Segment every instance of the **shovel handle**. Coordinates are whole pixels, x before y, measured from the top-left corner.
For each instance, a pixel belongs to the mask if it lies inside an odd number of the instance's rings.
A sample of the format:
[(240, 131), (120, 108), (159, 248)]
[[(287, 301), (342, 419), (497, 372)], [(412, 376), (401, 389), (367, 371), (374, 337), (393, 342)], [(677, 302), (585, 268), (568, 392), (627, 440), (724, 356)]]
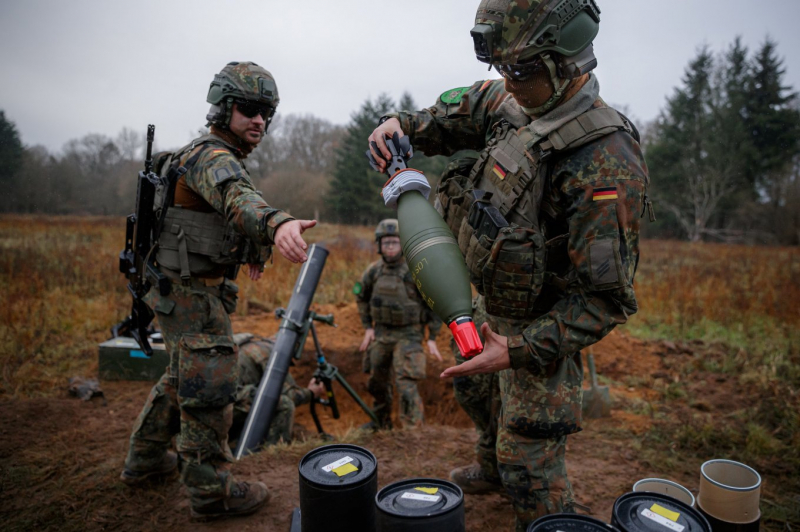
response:
[(591, 349), (587, 357), (588, 359), (588, 364), (591, 378), (592, 382), (592, 389), (597, 388), (597, 378), (595, 366), (594, 357)]

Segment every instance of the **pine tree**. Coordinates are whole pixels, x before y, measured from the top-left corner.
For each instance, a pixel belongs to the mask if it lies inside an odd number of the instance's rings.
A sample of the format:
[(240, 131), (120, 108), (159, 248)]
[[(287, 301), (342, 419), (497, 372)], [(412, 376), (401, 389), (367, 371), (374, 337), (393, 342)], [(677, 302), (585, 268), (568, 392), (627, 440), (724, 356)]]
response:
[(381, 188), (386, 180), (385, 176), (371, 169), (365, 156), (368, 138), (376, 126), (380, 117), (394, 109), (394, 103), (388, 95), (382, 93), (374, 101), (368, 100), (363, 103), (360, 109), (351, 116), (351, 122), (347, 127), (341, 144), (336, 151), (336, 160), (331, 187), (327, 199), (327, 205), (334, 217), (340, 222), (352, 224), (373, 225), (385, 218), (394, 217), (395, 212), (385, 207), (380, 196)]
[(752, 75), (747, 86), (746, 101), (746, 122), (754, 152), (748, 163), (748, 173), (762, 195), (767, 198), (773, 207), (778, 207), (781, 203), (787, 178), (791, 173), (793, 159), (800, 151), (800, 113), (797, 109), (797, 93), (793, 92), (791, 87), (784, 85), (785, 70), (781, 59), (777, 56), (776, 43), (767, 37), (752, 62)]
[(0, 110), (0, 186), (6, 192), (0, 205), (2, 211), (6, 211), (15, 210), (14, 205), (14, 197), (15, 191), (19, 189), (17, 181), (18, 175), (22, 165), (24, 149), (17, 131), (15, 124), (6, 118), (4, 111)]
[(662, 112), (655, 125), (655, 136), (646, 150), (653, 173), (653, 191), (655, 199), (667, 208), (672, 215), (671, 223), (681, 228), (693, 242), (707, 235), (722, 234), (721, 227), (712, 225), (714, 218), (719, 215), (722, 203), (739, 187), (743, 177), (741, 157), (737, 156), (737, 142), (741, 142), (742, 130), (736, 125), (742, 121), (734, 119), (725, 88), (726, 70), (717, 64), (708, 48), (704, 46), (690, 63), (685, 72), (683, 84), (667, 102), (667, 108)]

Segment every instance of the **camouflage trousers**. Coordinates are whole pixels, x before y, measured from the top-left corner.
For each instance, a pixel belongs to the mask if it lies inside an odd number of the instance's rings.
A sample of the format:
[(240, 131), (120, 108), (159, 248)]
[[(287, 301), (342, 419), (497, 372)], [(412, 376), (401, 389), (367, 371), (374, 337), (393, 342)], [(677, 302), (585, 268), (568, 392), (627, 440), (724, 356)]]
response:
[[(572, 488), (567, 476), (565, 456), (567, 435), (581, 430), (581, 386), (583, 374), (580, 352), (565, 356), (545, 367), (532, 369), (526, 368), (502, 370), (497, 376), (502, 404), (498, 422), (497, 459), (503, 485), (511, 497), (516, 517), (516, 532), (525, 532), (530, 523), (543, 515), (575, 511)], [(489, 316), (489, 324), (500, 334), (508, 337), (518, 334), (530, 324), (525, 320), (497, 319)]]
[(567, 476), (565, 456), (567, 436), (548, 439), (534, 439), (515, 434), (500, 425), (498, 432), (497, 451), (498, 466), (503, 485), (510, 496), (515, 514), (516, 532), (525, 532), (530, 524), (539, 517), (555, 513), (570, 513), (574, 511), (572, 488)]
[[(454, 395), (457, 402), (474, 423), (478, 434), (478, 440), (475, 447), (476, 455), (476, 460), (485, 476), (491, 478), (500, 478), (496, 456), (497, 425), (501, 404), (497, 373), (487, 373), (453, 378)], [(454, 354), (456, 364), (460, 365), (466, 360), (461, 354), (454, 341), (451, 341), (451, 349)]]
[(173, 284), (171, 295), (162, 298), (155, 289), (147, 295), (147, 302), (155, 311), (170, 358), (170, 367), (153, 388), (134, 426), (125, 465), (130, 470), (146, 471), (160, 465), (174, 435), (182, 465), (181, 478), (191, 497), (193, 505), (197, 506), (227, 497), (234, 479), (230, 471), (233, 459), (228, 443), (228, 431), (231, 424), (237, 383), (237, 358), (230, 320), (221, 300), (212, 288), (203, 290)]
[(368, 390), (374, 399), (373, 408), (381, 426), (389, 426), (391, 422), (391, 413), (393, 401), (392, 372), (400, 400), (399, 409), (399, 418), (404, 426), (418, 426), (424, 421), (424, 409), (422, 400), (418, 390), (417, 382), (425, 377), (426, 359), (422, 347), (422, 332), (405, 327), (392, 330), (380, 329), (376, 330), (376, 339), (370, 346), (368, 351), (370, 359), (371, 373), (368, 383)]

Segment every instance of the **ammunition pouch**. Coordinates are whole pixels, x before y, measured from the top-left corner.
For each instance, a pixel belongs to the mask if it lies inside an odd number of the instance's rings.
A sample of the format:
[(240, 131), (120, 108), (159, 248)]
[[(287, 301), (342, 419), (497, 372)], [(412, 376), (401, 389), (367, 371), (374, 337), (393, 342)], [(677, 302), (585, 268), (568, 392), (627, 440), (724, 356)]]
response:
[(401, 276), (396, 274), (384, 274), (379, 276), (373, 288), (370, 304), (370, 315), (375, 324), (395, 327), (413, 325), (422, 323), (423, 309), (419, 302), (408, 296), (406, 284)]
[(534, 302), (541, 292), (546, 276), (547, 249), (543, 235), (533, 229), (513, 226), (502, 229), (494, 242), (482, 270), (483, 280), (485, 288), (485, 302), (487, 312), (494, 316), (513, 319), (529, 319), (533, 317)]
[(209, 274), (219, 271), (219, 266), (235, 265), (244, 262), (248, 246), (247, 238), (233, 229), (221, 215), (215, 212), (209, 213), (193, 211), (172, 205), (167, 211), (156, 257), (157, 263), (169, 269), (179, 271), (182, 279), (186, 280), (195, 275)]
[(465, 157), (450, 161), (441, 178), (437, 190), (438, 210), (454, 235), (458, 236), (462, 221), (468, 214), (470, 205), (467, 196), (472, 187), (472, 180), (468, 177), (472, 167), (477, 163), (477, 157)]

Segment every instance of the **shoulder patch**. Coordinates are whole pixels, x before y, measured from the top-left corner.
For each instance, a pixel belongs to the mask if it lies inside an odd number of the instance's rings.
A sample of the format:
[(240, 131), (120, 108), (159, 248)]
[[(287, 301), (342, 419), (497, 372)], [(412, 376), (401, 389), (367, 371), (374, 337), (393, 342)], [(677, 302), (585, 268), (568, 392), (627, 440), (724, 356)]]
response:
[(468, 91), (470, 87), (462, 87), (460, 88), (452, 89), (445, 92), (441, 94), (440, 99), (443, 103), (448, 104), (455, 104), (460, 103), (464, 93)]
[(362, 293), (363, 289), (363, 287), (361, 283), (360, 282), (356, 282), (352, 290), (355, 295), (358, 295)]
[(494, 80), (486, 80), (482, 85), (479, 90), (481, 92), (487, 88)]
[(223, 166), (222, 168), (217, 168), (214, 172), (214, 180), (218, 185), (223, 182), (236, 176), (230, 169)]

